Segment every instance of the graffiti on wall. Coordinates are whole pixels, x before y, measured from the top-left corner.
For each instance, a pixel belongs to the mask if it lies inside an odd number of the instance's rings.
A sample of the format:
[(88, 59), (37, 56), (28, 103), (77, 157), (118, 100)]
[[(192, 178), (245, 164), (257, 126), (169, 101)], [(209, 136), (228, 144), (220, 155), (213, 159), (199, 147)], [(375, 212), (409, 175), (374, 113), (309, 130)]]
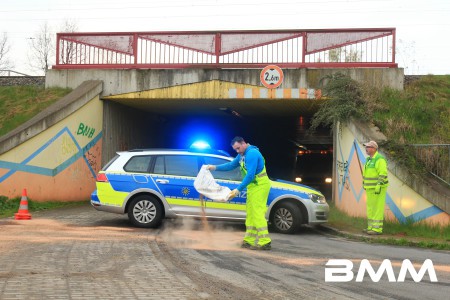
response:
[(94, 176), (95, 178), (95, 174), (99, 171), (100, 153), (101, 150), (99, 146), (97, 145), (96, 144), (95, 148), (93, 144), (89, 149), (85, 151), (84, 155), (87, 161), (91, 168), (92, 169), (94, 170)]
[(350, 187), (348, 181), (349, 175), (349, 171), (348, 167), (349, 165), (348, 161), (343, 162), (338, 160), (336, 162), (336, 167), (338, 174), (338, 184), (339, 186), (343, 186), (348, 190), (350, 190)]
[(79, 123), (78, 129), (77, 131), (77, 135), (81, 135), (85, 136), (89, 138), (91, 138), (93, 137), (95, 132), (95, 128), (89, 126), (84, 124), (85, 123)]
[[(100, 139), (102, 135), (100, 132), (94, 139), (82, 148), (66, 126), (64, 128), (51, 138), (42, 146), (22, 161), (17, 163), (14, 162), (0, 161), (0, 168), (8, 169), (9, 171), (0, 178), (0, 182), (5, 180), (17, 171), (21, 171), (29, 173), (50, 176), (55, 176), (64, 170), (79, 158), (83, 156), (93, 178), (96, 176), (97, 164), (94, 160), (96, 156), (90, 155), (90, 163), (86, 155), (92, 147), (94, 147)], [(41, 155), (45, 155), (46, 150), (50, 148), (53, 143), (61, 136), (61, 153), (64, 155), (56, 159), (58, 164), (58, 165), (51, 167), (36, 166), (31, 163), (33, 159)]]

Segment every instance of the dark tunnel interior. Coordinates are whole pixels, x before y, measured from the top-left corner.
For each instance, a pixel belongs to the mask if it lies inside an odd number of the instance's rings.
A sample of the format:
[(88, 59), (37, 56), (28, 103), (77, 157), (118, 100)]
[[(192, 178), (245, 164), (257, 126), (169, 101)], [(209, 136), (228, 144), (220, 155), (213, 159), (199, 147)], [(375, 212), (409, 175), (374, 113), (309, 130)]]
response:
[(311, 134), (308, 130), (311, 119), (302, 117), (222, 117), (190, 116), (164, 116), (161, 120), (160, 132), (162, 137), (156, 147), (182, 149), (187, 148), (196, 141), (205, 141), (214, 149), (226, 150), (233, 158), (236, 154), (229, 143), (235, 136), (241, 136), (249, 143), (258, 147), (265, 158), (267, 170), (270, 177), (285, 180), (298, 182), (315, 188), (326, 194), (328, 200), (331, 196), (331, 182), (326, 183), (324, 179), (332, 177), (332, 168), (333, 148), (331, 132), (329, 128), (320, 128)]
[(294, 181), (317, 189), (324, 193), (327, 199), (331, 199), (331, 182), (325, 183), (325, 178), (332, 178), (333, 146), (332, 134), (330, 128), (320, 128), (311, 134), (308, 130), (311, 122), (310, 116), (301, 116), (296, 114), (284, 115), (274, 113), (265, 115), (257, 111), (252, 114), (240, 114), (233, 111), (222, 113), (220, 109), (202, 111), (202, 113), (193, 113), (187, 106), (183, 113), (158, 113), (149, 108), (141, 109), (131, 107), (116, 103), (108, 103), (106, 123), (104, 128), (110, 149), (106, 149), (105, 163), (114, 156), (116, 151), (124, 151), (139, 148), (162, 148), (187, 149), (195, 142), (200, 140), (206, 142), (214, 149), (224, 150), (234, 157), (236, 154), (229, 143), (236, 136), (241, 136), (249, 143), (258, 147), (265, 158), (267, 171), (270, 177), (283, 180)]

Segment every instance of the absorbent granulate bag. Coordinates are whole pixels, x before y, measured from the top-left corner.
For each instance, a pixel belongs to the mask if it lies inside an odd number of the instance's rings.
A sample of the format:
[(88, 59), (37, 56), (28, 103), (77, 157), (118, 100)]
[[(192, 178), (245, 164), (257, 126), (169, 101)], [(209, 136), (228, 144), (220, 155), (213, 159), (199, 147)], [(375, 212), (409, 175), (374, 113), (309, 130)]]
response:
[(194, 186), (197, 191), (198, 192), (208, 198), (214, 201), (221, 202), (226, 202), (231, 191), (228, 187), (222, 186), (217, 183), (214, 178), (210, 171), (206, 169), (206, 165), (203, 165), (198, 174), (194, 182)]

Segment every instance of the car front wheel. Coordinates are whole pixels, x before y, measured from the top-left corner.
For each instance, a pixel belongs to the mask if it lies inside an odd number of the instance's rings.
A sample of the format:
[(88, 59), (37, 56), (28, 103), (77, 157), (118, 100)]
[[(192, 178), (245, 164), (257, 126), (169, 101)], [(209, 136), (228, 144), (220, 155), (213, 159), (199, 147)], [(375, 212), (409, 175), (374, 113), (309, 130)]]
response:
[(138, 227), (149, 228), (155, 228), (161, 223), (163, 214), (163, 208), (161, 204), (154, 198), (146, 195), (135, 197), (130, 204), (128, 211), (128, 215), (129, 219), (134, 225)]
[(302, 223), (302, 216), (301, 211), (298, 206), (293, 203), (289, 202), (285, 202), (276, 206), (272, 214), (271, 222), (272, 228), (273, 226), (274, 231), (281, 233), (290, 234), (295, 233), (299, 228)]

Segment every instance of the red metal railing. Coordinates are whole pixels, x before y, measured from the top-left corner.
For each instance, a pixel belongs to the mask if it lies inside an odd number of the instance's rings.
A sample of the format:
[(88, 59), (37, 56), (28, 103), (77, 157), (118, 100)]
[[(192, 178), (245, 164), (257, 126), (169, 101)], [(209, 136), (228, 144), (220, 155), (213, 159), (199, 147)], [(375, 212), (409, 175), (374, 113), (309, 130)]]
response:
[(176, 32), (137, 32), (115, 33), (57, 33), (56, 65), (52, 68), (59, 69), (118, 68), (140, 69), (147, 68), (238, 68), (260, 68), (272, 63), (287, 68), (392, 67), (397, 67), (395, 60), (395, 28), (374, 28), (370, 29), (287, 30), (261, 31)]

